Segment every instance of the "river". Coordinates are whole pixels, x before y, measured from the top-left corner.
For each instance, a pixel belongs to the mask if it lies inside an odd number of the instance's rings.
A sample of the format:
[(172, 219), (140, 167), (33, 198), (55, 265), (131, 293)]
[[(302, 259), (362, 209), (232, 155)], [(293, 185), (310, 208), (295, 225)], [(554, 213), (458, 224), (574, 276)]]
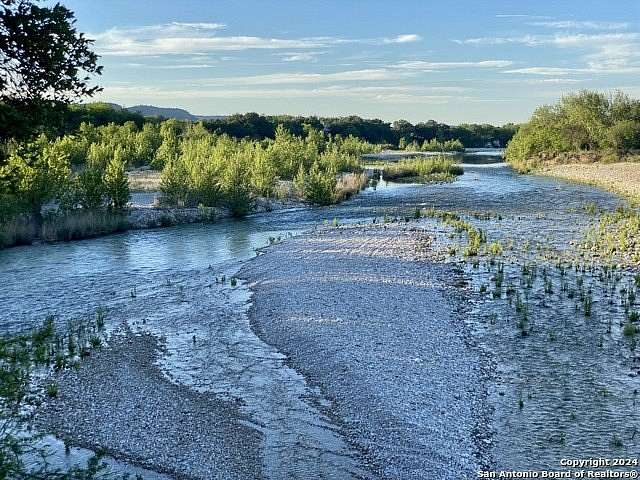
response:
[[(624, 456), (639, 452), (636, 355), (625, 346), (618, 324), (625, 315), (617, 297), (608, 303), (607, 286), (597, 284), (597, 272), (558, 272), (550, 259), (543, 275), (556, 285), (553, 293), (545, 292), (540, 273), (526, 297), (530, 310), (526, 328), (515, 328), (519, 316), (513, 310), (513, 297), (502, 291), (492, 299), (480, 294), (487, 285), (491, 292), (498, 267), (503, 269), (504, 285), (521, 283), (523, 264), (539, 262), (541, 248), (558, 253), (569, 249), (595, 219), (584, 208), (589, 202), (610, 210), (621, 202), (616, 196), (588, 186), (571, 184), (545, 177), (516, 175), (494, 152), (473, 151), (461, 158), (465, 173), (454, 182), (435, 185), (394, 184), (382, 181), (343, 204), (324, 208), (298, 208), (213, 223), (135, 231), (82, 241), (21, 247), (0, 251), (0, 275), (4, 280), (0, 295), (0, 331), (15, 332), (40, 323), (47, 314), (56, 314), (59, 323), (92, 315), (97, 307), (106, 307), (108, 328), (115, 329), (130, 316), (145, 321), (135, 327), (167, 339), (168, 354), (160, 366), (174, 382), (229, 398), (242, 400), (244, 409), (264, 436), (266, 472), (304, 471), (305, 453), (321, 446), (335, 458), (325, 472), (339, 476), (359, 475), (353, 451), (330, 426), (309, 419), (322, 417), (317, 408), (303, 400), (308, 387), (303, 377), (284, 364), (281, 354), (254, 335), (248, 322), (218, 322), (213, 325), (207, 319), (206, 302), (194, 309), (195, 297), (207, 295), (201, 281), (204, 272), (215, 286), (223, 274), (228, 280), (265, 245), (310, 230), (326, 222), (352, 223), (412, 215), (417, 208), (447, 209), (474, 217), (490, 239), (514, 245), (513, 253), (505, 253), (504, 267), (485, 261), (474, 263), (451, 258), (463, 268), (471, 286), (469, 329), (485, 351), (495, 373), (487, 391), (494, 415), (493, 463), (504, 468), (553, 468), (561, 456)], [(221, 302), (220, 318), (231, 318), (236, 312), (245, 312), (251, 301), (247, 288), (209, 287), (214, 298)], [(566, 298), (564, 283), (587, 283), (593, 291), (595, 313), (589, 318), (578, 314), (576, 302)], [(206, 349), (190, 349), (193, 336), (209, 339)], [(283, 450), (296, 447), (301, 455), (283, 455)], [(626, 286), (627, 278), (623, 274), (617, 284)], [(176, 296), (185, 296), (184, 304), (175, 303)], [(292, 458), (301, 463), (296, 466), (286, 465)], [(524, 244), (535, 253), (522, 253)], [(294, 417), (283, 420), (290, 412), (297, 412)], [(221, 357), (210, 361), (214, 351)]]

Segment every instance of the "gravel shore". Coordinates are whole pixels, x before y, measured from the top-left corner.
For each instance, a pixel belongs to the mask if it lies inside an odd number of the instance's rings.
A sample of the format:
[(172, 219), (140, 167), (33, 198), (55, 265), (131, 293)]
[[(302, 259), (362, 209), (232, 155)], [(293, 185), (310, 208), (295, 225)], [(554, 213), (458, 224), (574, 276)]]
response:
[(181, 479), (261, 479), (261, 462), (259, 456), (260, 434), (245, 424), (247, 420), (233, 403), (223, 401), (212, 395), (202, 394), (169, 382), (154, 364), (163, 347), (153, 336), (128, 334), (114, 339), (111, 344), (85, 362), (79, 370), (64, 371), (56, 380), (61, 386), (57, 399), (48, 402), (38, 417), (38, 426), (60, 438), (68, 438), (74, 445), (96, 450), (100, 449), (115, 458)]
[(557, 165), (545, 166), (539, 173), (546, 175), (560, 178), (571, 181), (593, 185), (640, 201), (640, 163), (636, 162), (621, 162), (619, 163), (561, 164)]
[(287, 355), (291, 366), (299, 371), (331, 401), (333, 412), (349, 441), (367, 454), (377, 478), (412, 479), (455, 479), (476, 478), (476, 471), (486, 460), (481, 453), (488, 440), (478, 439), (488, 431), (483, 419), (485, 410), (481, 366), (478, 353), (465, 342), (461, 316), (460, 279), (453, 266), (434, 263), (428, 235), (407, 225), (392, 224), (379, 226), (327, 228), (318, 233), (296, 237), (268, 250), (244, 268), (240, 274), (252, 282), (254, 302), (250, 312), (251, 321), (259, 336)]

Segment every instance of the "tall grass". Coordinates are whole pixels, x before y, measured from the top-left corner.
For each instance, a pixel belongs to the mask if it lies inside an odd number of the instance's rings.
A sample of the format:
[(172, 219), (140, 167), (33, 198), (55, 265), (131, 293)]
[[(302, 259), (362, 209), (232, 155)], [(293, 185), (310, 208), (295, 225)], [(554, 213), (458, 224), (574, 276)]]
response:
[(449, 181), (454, 180), (455, 176), (462, 175), (463, 171), (461, 167), (456, 165), (450, 160), (443, 157), (436, 158), (419, 158), (403, 160), (384, 168), (384, 180), (414, 181), (424, 183), (438, 181)]
[(348, 173), (340, 176), (337, 181), (335, 195), (335, 201), (338, 202), (349, 199), (350, 197), (364, 189), (368, 183), (368, 178), (366, 174), (362, 173)]
[(12, 246), (31, 244), (36, 236), (37, 229), (34, 223), (29, 218), (21, 216), (5, 221), (7, 222), (0, 223), (0, 248)]
[(67, 241), (93, 237), (109, 233), (124, 231), (128, 229), (127, 215), (105, 211), (88, 211), (76, 210), (71, 212), (52, 215), (46, 218), (41, 227), (40, 236), (44, 241)]

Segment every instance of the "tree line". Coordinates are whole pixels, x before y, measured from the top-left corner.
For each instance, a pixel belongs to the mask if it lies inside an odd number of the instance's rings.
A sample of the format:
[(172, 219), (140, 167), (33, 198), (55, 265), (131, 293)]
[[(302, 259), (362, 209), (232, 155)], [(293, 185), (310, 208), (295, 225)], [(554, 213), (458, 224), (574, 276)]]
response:
[(552, 159), (556, 161), (566, 153), (590, 154), (592, 158), (615, 161), (640, 149), (640, 100), (634, 99), (621, 92), (610, 94), (585, 90), (562, 97), (555, 105), (547, 105), (537, 108), (528, 123), (522, 125), (509, 144), (506, 151), (506, 159), (520, 171), (529, 171)]

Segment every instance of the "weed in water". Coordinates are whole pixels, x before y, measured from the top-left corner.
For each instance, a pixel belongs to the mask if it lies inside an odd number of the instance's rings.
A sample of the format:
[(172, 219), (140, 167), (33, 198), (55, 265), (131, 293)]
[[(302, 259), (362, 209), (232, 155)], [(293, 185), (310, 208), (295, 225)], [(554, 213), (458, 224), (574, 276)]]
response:
[(96, 311), (96, 327), (100, 330), (104, 329), (105, 323), (106, 314), (106, 310), (103, 308), (98, 308)]
[(487, 253), (495, 256), (500, 255), (503, 253), (503, 249), (502, 245), (499, 241), (495, 241), (487, 245)]
[(58, 393), (58, 388), (57, 384), (53, 383), (49, 383), (51, 384), (48, 384), (46, 389), (47, 395), (48, 397), (53, 398), (57, 397)]
[(623, 334), (628, 337), (632, 337), (636, 335), (637, 331), (637, 327), (632, 323), (627, 321), (624, 325), (623, 330)]
[(583, 306), (584, 314), (586, 317), (590, 317), (592, 312), (592, 305), (593, 301), (590, 292), (584, 296), (583, 299)]

